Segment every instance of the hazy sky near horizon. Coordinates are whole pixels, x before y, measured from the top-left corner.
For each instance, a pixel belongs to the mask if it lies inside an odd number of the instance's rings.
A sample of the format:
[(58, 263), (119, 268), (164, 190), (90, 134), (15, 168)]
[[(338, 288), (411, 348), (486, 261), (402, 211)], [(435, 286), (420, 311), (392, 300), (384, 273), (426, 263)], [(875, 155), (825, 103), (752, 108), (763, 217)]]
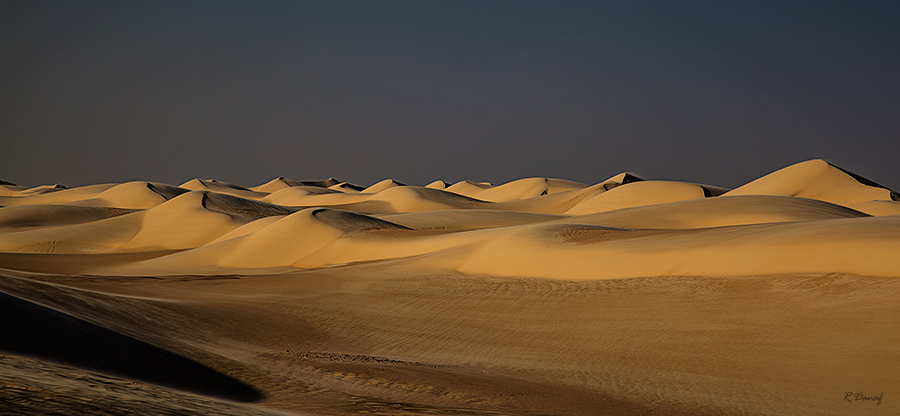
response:
[(593, 184), (624, 170), (650, 178), (693, 181), (733, 187), (795, 162), (820, 157), (894, 189), (900, 189), (900, 2), (884, 1), (398, 1), (0, 1), (0, 179), (28, 185), (60, 182), (70, 185), (143, 179), (178, 184), (195, 177), (214, 178), (253, 187), (279, 175), (301, 180), (333, 176), (365, 186), (388, 177), (411, 184), (468, 179), (501, 182), (529, 176), (561, 177)]

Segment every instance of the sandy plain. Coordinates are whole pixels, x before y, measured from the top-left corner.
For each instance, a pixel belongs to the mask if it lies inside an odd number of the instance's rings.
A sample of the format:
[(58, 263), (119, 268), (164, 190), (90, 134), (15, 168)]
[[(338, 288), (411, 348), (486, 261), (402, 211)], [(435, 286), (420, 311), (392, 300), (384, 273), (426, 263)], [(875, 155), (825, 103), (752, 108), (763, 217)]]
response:
[(367, 188), (333, 179), (303, 182), (282, 178), (251, 188), (210, 180), (192, 180), (178, 186), (143, 181), (82, 187), (0, 185), (0, 313), (6, 329), (0, 343), (0, 406), (4, 413), (289, 414), (900, 414), (900, 195), (819, 159), (795, 164), (732, 190), (701, 184), (645, 180), (623, 173), (592, 185), (557, 179), (529, 178), (498, 185), (465, 181), (453, 184), (436, 181), (421, 188), (386, 179)]

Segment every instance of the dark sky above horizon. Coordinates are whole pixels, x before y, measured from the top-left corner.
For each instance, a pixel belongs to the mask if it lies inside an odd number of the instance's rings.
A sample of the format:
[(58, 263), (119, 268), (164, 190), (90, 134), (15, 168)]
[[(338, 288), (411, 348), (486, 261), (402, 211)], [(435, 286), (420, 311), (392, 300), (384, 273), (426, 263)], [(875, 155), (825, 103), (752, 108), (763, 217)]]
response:
[(468, 179), (501, 182), (532, 176), (556, 177), (594, 183), (625, 170), (648, 178), (692, 181), (734, 187), (792, 163), (819, 157), (894, 189), (900, 189), (900, 2), (884, 1), (413, 1), (0, 1), (0, 179), (28, 185), (60, 182), (68, 185), (145, 180), (178, 184), (195, 177), (214, 178), (253, 187), (280, 175), (301, 180), (333, 176), (365, 186), (388, 177), (411, 184)]

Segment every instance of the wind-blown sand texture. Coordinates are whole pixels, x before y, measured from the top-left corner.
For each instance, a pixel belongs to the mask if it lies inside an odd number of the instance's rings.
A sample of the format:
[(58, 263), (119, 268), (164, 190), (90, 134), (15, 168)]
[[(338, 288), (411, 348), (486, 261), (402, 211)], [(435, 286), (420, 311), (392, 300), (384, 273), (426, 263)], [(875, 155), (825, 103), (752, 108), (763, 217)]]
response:
[(281, 178), (250, 188), (213, 180), (194, 179), (177, 186), (147, 181), (77, 187), (0, 185), (0, 305), (5, 332), (0, 340), (0, 405), (2, 412), (121, 414), (140, 410), (146, 413), (497, 414), (898, 414), (900, 405), (900, 194), (818, 159), (789, 166), (732, 190), (702, 184), (645, 180), (623, 173), (592, 185), (557, 179), (529, 178), (498, 185), (469, 181), (411, 186), (389, 179), (364, 187), (334, 179), (307, 182)]

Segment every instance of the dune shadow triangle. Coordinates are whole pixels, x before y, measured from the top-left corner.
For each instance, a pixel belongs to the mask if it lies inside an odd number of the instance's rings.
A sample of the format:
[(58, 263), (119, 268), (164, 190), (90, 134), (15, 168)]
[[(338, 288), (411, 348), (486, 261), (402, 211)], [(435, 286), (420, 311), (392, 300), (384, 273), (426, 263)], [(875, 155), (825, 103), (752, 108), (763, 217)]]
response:
[(148, 343), (70, 315), (0, 291), (0, 322), (4, 331), (0, 337), (0, 351), (35, 357), (122, 377), (210, 396), (245, 402), (258, 401), (263, 397), (262, 393), (250, 385), (182, 356)]
[(858, 182), (862, 184), (867, 186), (880, 188), (887, 189), (890, 193), (890, 198), (894, 201), (900, 201), (900, 193), (869, 179), (842, 168), (829, 161), (825, 161), (827, 164), (849, 176)]

